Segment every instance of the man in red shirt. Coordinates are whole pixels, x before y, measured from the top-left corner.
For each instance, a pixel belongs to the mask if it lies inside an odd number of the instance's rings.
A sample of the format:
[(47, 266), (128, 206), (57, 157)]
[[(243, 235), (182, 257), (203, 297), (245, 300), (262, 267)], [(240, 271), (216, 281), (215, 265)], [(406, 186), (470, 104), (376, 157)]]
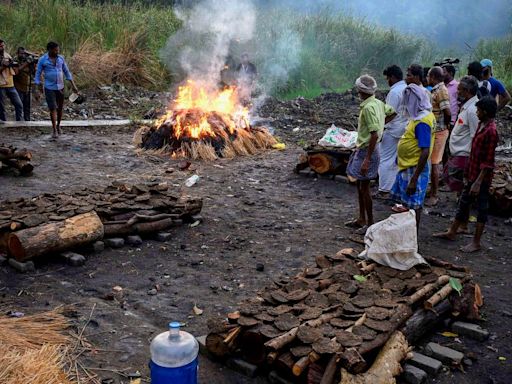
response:
[(498, 106), (495, 99), (489, 96), (485, 96), (476, 103), (477, 111), (477, 115), (480, 122), (477, 130), (472, 140), (469, 160), (465, 180), (465, 184), (461, 195), (459, 199), (458, 206), (454, 222), (447, 232), (434, 234), (435, 237), (451, 240), (455, 240), (458, 228), (469, 219), (471, 204), (476, 201), (478, 212), (475, 234), (471, 243), (461, 248), (462, 252), (475, 252), (481, 249), (481, 237), (483, 233), (487, 217), (489, 198), (489, 191), (492, 181), (495, 164), (495, 149), (498, 143), (498, 136), (496, 128), (495, 118)]

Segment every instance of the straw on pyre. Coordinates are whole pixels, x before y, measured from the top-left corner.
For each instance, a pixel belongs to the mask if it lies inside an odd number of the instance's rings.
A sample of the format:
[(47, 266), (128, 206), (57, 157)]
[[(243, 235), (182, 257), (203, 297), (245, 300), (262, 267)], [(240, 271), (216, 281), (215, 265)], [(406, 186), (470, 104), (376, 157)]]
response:
[(249, 155), (265, 149), (271, 148), (277, 141), (264, 127), (251, 127), (249, 120), (249, 110), (239, 102), (237, 91), (236, 87), (230, 87), (220, 91), (216, 90), (209, 90), (197, 83), (189, 80), (185, 85), (179, 87), (177, 96), (167, 113), (163, 116), (151, 127), (143, 127), (138, 130), (135, 137), (136, 145), (147, 150), (162, 150), (170, 152), (173, 157), (185, 157), (195, 159), (214, 160), (218, 158), (230, 158), (240, 155)]

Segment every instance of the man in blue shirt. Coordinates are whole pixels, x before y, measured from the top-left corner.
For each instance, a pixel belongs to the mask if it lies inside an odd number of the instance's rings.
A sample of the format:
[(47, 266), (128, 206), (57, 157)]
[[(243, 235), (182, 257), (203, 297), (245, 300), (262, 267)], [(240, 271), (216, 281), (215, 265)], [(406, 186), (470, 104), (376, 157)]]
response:
[(482, 65), (483, 73), (483, 79), (488, 81), (491, 86), (490, 94), (493, 98), (497, 97), (498, 107), (498, 111), (504, 108), (511, 100), (511, 96), (504, 86), (502, 82), (493, 77), (493, 73), (492, 68), (493, 64), (490, 59), (484, 59), (479, 63)]
[(58, 44), (50, 41), (47, 45), (47, 53), (39, 59), (35, 77), (35, 83), (39, 88), (41, 93), (43, 90), (43, 86), (41, 83), (41, 76), (44, 72), (44, 90), (47, 104), (50, 111), (53, 131), (52, 137), (55, 138), (61, 133), (60, 125), (62, 117), (64, 98), (64, 78), (70, 82), (75, 93), (79, 92), (73, 80), (72, 76), (64, 59), (59, 53), (60, 49)]

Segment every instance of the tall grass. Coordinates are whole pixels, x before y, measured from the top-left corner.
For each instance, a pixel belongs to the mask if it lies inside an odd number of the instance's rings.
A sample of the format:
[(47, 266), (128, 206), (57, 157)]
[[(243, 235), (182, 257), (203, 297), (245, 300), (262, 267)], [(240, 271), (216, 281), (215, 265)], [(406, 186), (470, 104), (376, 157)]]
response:
[[(403, 34), (392, 29), (380, 27), (361, 19), (327, 9), (315, 14), (307, 14), (279, 9), (259, 17), (258, 30), (259, 49), (266, 44), (272, 45), (272, 40), (284, 34), (286, 39), (301, 42), (296, 65), (288, 71), (288, 79), (279, 85), (277, 92), (280, 96), (291, 97), (298, 95), (310, 96), (323, 92), (345, 89), (351, 87), (356, 77), (365, 72), (375, 75), (378, 81), (382, 83), (382, 70), (393, 63), (406, 67), (413, 62), (428, 63), (434, 60), (432, 45), (423, 39)], [(272, 51), (267, 49), (265, 55), (258, 55), (259, 65), (265, 71), (272, 60), (279, 60)], [(287, 53), (278, 51), (277, 55), (286, 55)], [(265, 78), (265, 73), (260, 77)]]
[[(0, 4), (0, 35), (8, 44), (9, 49), (12, 53), (17, 46), (23, 46), (28, 49), (37, 52), (44, 51), (47, 41), (54, 40), (60, 43), (63, 53), (69, 57), (79, 50), (84, 43), (92, 38), (96, 42), (95, 49), (90, 55), (100, 55), (127, 45), (134, 35), (145, 38), (137, 40), (138, 44), (135, 48), (156, 59), (158, 49), (163, 46), (167, 38), (181, 26), (171, 8), (164, 8), (150, 5), (134, 4), (127, 6), (116, 4), (99, 4), (91, 1), (57, 0), (14, 0), (11, 5)], [(147, 71), (161, 73), (162, 68), (158, 60), (149, 60)], [(101, 61), (96, 64), (101, 67)]]

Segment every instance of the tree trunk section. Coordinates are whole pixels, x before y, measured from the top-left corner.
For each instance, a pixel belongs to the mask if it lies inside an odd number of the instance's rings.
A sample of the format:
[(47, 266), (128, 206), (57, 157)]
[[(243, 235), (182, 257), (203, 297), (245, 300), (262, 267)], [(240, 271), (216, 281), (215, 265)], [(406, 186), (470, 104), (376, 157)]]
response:
[(60, 252), (101, 239), (104, 234), (104, 228), (102, 223), (95, 211), (90, 212), (71, 217), (63, 221), (38, 226), (21, 230), (10, 234), (7, 241), (8, 253), (19, 261), (24, 261), (45, 254), (52, 252)]
[(438, 322), (452, 309), (449, 300), (443, 301), (431, 310), (419, 309), (407, 320), (401, 331), (406, 337), (409, 343), (412, 344), (418, 340), (425, 334), (435, 327)]

